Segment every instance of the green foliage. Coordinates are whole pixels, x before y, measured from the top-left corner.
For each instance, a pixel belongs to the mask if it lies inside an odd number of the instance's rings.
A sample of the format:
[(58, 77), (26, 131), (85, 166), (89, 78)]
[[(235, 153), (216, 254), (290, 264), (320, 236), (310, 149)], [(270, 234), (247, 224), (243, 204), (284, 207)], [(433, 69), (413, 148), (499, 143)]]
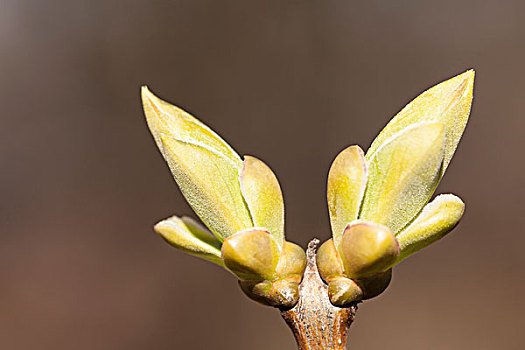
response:
[[(328, 285), (328, 293), (333, 305), (342, 306), (379, 295), (389, 285), (394, 265), (444, 236), (454, 228), (464, 212), (464, 203), (455, 195), (442, 195), (428, 203), (448, 166), (466, 125), (472, 101), (474, 71), (467, 71), (424, 92), (398, 113), (375, 139), (366, 155), (359, 146), (349, 146), (336, 157), (329, 171), (327, 186), (327, 199), (333, 238), (325, 242), (318, 250), (317, 263), (320, 275)], [(298, 287), (306, 267), (306, 256), (302, 248), (285, 240), (283, 195), (276, 176), (265, 163), (252, 156), (240, 157), (220, 136), (188, 113), (160, 99), (143, 86), (142, 99), (148, 126), (182, 193), (206, 227), (187, 217), (171, 217), (158, 223), (154, 228), (166, 241), (176, 248), (220, 265), (238, 277), (241, 289), (253, 300), (276, 307), (292, 307), (298, 301)]]
[[(464, 211), (464, 204), (458, 197), (451, 195), (438, 196), (433, 202), (427, 204), (450, 162), (467, 122), (470, 111), (473, 93), (474, 71), (471, 70), (435, 86), (417, 97), (392, 119), (374, 141), (363, 160), (358, 146), (352, 146), (342, 151), (335, 159), (328, 177), (328, 206), (331, 220), (333, 240), (326, 241), (318, 251), (317, 260), (321, 276), (328, 284), (332, 303), (341, 306), (377, 295), (386, 288), (391, 277), (392, 266), (441, 238), (451, 231), (459, 221)], [(354, 285), (344, 279), (354, 279)], [(356, 285), (360, 288), (361, 293), (357, 292)]]
[(458, 223), (463, 215), (465, 206), (462, 200), (456, 196), (451, 194), (444, 194), (436, 197), (431, 203), (427, 204), (419, 216), (402, 232), (397, 237), (402, 253), (398, 258), (398, 262), (413, 254), (441, 238), (453, 229)]
[(242, 159), (218, 135), (184, 111), (161, 100), (144, 87), (142, 91), (142, 96), (145, 114), (152, 134), (174, 177), (181, 191), (193, 209), (207, 227), (221, 240), (239, 231), (253, 227), (252, 220), (241, 193), (239, 179), (239, 173), (242, 167)]
[(158, 223), (154, 229), (173, 246), (188, 253), (218, 264), (233, 273), (240, 279), (241, 287), (252, 299), (272, 306), (291, 307), (297, 302), (299, 285), (306, 265), (306, 257), (302, 248), (284, 240), (284, 209), (283, 198), (278, 180), (269, 167), (255, 157), (245, 156), (244, 160), (219, 136), (209, 128), (186, 112), (160, 99), (143, 86), (142, 91), (143, 107), (150, 130), (182, 193), (195, 212), (211, 232), (188, 218), (171, 217)]
[(284, 204), (281, 189), (278, 180), (272, 171), (266, 164), (254, 157), (249, 156), (245, 156), (242, 170), (240, 176), (240, 182), (242, 195), (246, 202), (253, 219), (253, 223), (255, 227), (264, 227), (268, 229), (270, 233), (274, 238), (280, 250), (284, 241)]
[(364, 154), (360, 147), (356, 145), (351, 146), (340, 152), (333, 162), (329, 172), (327, 186), (327, 198), (334, 243), (338, 245), (344, 230), (349, 223), (357, 219), (366, 187), (368, 176), (368, 169)]
[(202, 258), (222, 266), (224, 266), (221, 256), (221, 242), (217, 239), (206, 229), (201, 226), (192, 219), (187, 217), (178, 218), (180, 217), (173, 216), (160, 222), (155, 225), (154, 229), (158, 233), (171, 245), (192, 255)]
[(398, 233), (422, 208), (428, 202), (438, 183), (440, 170), (443, 162), (444, 130), (442, 123), (419, 123), (408, 127), (395, 135), (378, 150), (369, 162), (369, 179), (359, 218), (388, 226), (394, 233)]

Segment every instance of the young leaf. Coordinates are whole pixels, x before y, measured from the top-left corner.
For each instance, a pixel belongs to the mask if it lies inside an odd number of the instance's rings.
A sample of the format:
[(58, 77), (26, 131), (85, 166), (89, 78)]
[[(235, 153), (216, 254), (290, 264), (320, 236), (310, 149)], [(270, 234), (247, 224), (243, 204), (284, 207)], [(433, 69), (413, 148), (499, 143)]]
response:
[(359, 218), (388, 226), (396, 234), (407, 224), (411, 221), (429, 200), (438, 183), (443, 159), (444, 137), (444, 124), (424, 122), (409, 127), (395, 135), (380, 148), (369, 162), (369, 179)]
[(472, 102), (474, 78), (475, 74), (474, 70), (470, 70), (437, 85), (426, 91), (417, 97), (404, 108), (390, 121), (373, 142), (366, 155), (367, 160), (371, 160), (375, 154), (393, 135), (414, 124), (424, 121), (432, 121), (442, 123), (445, 127), (445, 138), (444, 157), (443, 168), (440, 176), (442, 176), (448, 165), (452, 157), (464, 130), (469, 116)]
[(220, 252), (221, 243), (206, 230), (189, 218), (181, 218), (173, 216), (156, 224), (154, 228), (157, 233), (170, 244), (175, 247), (190, 254), (210, 261), (224, 267)]
[(168, 164), (176, 181), (185, 197), (196, 213), (218, 238), (222, 240), (226, 237), (236, 232), (253, 226), (248, 209), (244, 203), (240, 189), (238, 175), (242, 165), (241, 159), (229, 145), (210, 129), (184, 111), (156, 97), (144, 86), (142, 92), (143, 105), (148, 125), (157, 144)]
[(143, 107), (149, 128), (159, 148), (161, 148), (160, 134), (165, 134), (177, 140), (200, 146), (226, 158), (238, 167), (241, 166), (242, 161), (237, 153), (218, 135), (208, 127), (185, 111), (169, 103), (162, 100), (156, 96), (144, 85), (141, 90)]
[(284, 206), (282, 193), (277, 178), (269, 167), (263, 162), (255, 157), (245, 156), (243, 165), (240, 176), (240, 181), (241, 191), (251, 214), (254, 226), (267, 229), (274, 237), (280, 249), (284, 242)]
[(433, 201), (426, 205), (417, 218), (405, 229), (397, 236), (401, 249), (401, 253), (396, 262), (399, 262), (443, 237), (455, 227), (463, 215), (465, 206), (462, 200), (453, 194), (438, 195)]
[(347, 224), (357, 219), (363, 195), (365, 191), (367, 180), (367, 166), (363, 151), (358, 145), (351, 146), (340, 152), (333, 162), (328, 175), (327, 192), (327, 198), (333, 239), (336, 246), (339, 244), (340, 239)]
[(249, 213), (244, 203), (240, 189), (238, 168), (233, 166), (222, 157), (202, 147), (180, 141), (161, 134), (162, 152), (181, 191), (195, 212), (212, 232), (221, 240), (239, 231), (253, 227)]
[(207, 243), (215, 247), (220, 250), (223, 243), (215, 237), (212, 232), (192, 218), (183, 215), (180, 219), (196, 237), (202, 241)]

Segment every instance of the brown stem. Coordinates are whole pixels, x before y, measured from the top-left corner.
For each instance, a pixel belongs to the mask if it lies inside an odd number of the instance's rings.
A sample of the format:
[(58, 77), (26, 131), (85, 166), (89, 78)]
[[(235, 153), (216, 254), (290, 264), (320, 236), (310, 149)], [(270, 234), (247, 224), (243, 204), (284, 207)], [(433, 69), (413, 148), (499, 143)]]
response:
[(316, 263), (316, 250), (319, 243), (319, 239), (314, 239), (308, 244), (307, 255), (307, 265), (303, 280), (299, 287), (299, 300), (295, 307), (291, 309), (281, 311), (281, 315), (291, 329), (295, 337), (299, 350), (319, 350), (323, 349), (338, 350), (342, 350), (346, 349), (346, 345), (349, 327), (353, 321), (357, 306), (353, 305), (347, 308), (341, 308), (333, 306), (330, 302), (328, 296), (328, 287), (321, 279), (319, 275)]

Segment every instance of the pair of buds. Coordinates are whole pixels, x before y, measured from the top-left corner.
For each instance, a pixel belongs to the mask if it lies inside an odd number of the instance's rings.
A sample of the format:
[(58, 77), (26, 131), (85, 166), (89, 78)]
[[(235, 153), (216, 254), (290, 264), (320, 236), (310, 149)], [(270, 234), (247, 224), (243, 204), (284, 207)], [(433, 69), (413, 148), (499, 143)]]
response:
[[(348, 147), (335, 158), (328, 176), (327, 198), (333, 237), (322, 245), (317, 254), (317, 264), (321, 277), (328, 284), (329, 298), (334, 305), (343, 306), (378, 295), (388, 286), (394, 265), (444, 236), (459, 222), (464, 210), (462, 199), (450, 194), (441, 195), (429, 202), (453, 155), (467, 122), (472, 99), (474, 72), (468, 71), (426, 91), (411, 102), (382, 130), (365, 155), (359, 146)], [(243, 291), (251, 298), (267, 305), (286, 308), (292, 307), (298, 301), (298, 290), (306, 265), (305, 251), (297, 245), (286, 241), (284, 235), (284, 203), (279, 182), (270, 168), (256, 157), (246, 156), (242, 159), (227, 143), (208, 127), (186, 112), (156, 97), (147, 88), (143, 88), (142, 95), (147, 122), (156, 142), (184, 196), (206, 227), (187, 217), (172, 217), (157, 224), (154, 229), (172, 245), (179, 249), (222, 266), (237, 277)]]
[(177, 248), (215, 263), (227, 269), (239, 278), (239, 283), (242, 289), (250, 298), (266, 305), (288, 308), (296, 304), (298, 297), (298, 287), (301, 281), (306, 265), (306, 258), (304, 250), (299, 246), (293, 243), (284, 241), (281, 248), (271, 233), (262, 229), (253, 228), (238, 232), (226, 238), (222, 243), (213, 237), (209, 231), (188, 217), (172, 217), (162, 221), (155, 226), (155, 230), (169, 243)]
[(356, 301), (368, 299), (376, 296), (383, 292), (391, 281), (392, 268), (400, 254), (400, 248), (397, 239), (388, 227), (370, 222), (357, 222), (347, 225), (336, 248), (333, 238), (326, 241), (319, 249), (317, 256), (317, 264), (320, 276), (328, 285), (328, 292), (330, 300), (335, 306), (344, 306)]
[(306, 265), (306, 256), (304, 250), (299, 246), (293, 243), (284, 241), (281, 252), (273, 237), (267, 232), (257, 229), (251, 229), (234, 234), (225, 240), (222, 247), (222, 258), (226, 267), (238, 277), (241, 288), (249, 297), (266, 305), (288, 308), (294, 306), (298, 300), (298, 287), (303, 275)]
[(404, 229), (396, 235), (389, 227), (369, 221), (357, 220), (347, 225), (341, 236), (337, 235), (323, 243), (317, 253), (317, 264), (321, 278), (328, 284), (328, 292), (331, 302), (337, 306), (345, 306), (355, 302), (372, 298), (382, 293), (389, 285), (392, 275), (392, 267), (413, 254), (443, 237), (453, 229), (459, 222), (464, 212), (464, 203), (456, 196), (449, 194), (437, 196), (431, 203), (427, 204), (414, 221)]

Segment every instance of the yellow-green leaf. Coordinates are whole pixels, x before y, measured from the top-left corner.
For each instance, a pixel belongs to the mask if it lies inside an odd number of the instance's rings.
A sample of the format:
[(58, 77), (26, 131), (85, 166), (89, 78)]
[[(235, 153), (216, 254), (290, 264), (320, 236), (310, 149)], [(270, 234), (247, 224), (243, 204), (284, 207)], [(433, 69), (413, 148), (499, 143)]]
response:
[(144, 109), (149, 128), (171, 170), (173, 175), (183, 194), (196, 213), (210, 230), (221, 240), (238, 231), (253, 227), (251, 217), (242, 197), (239, 181), (239, 174), (242, 164), (240, 157), (215, 133), (199, 121), (180, 109), (159, 99), (144, 87), (142, 93)]
[(369, 162), (369, 177), (361, 211), (359, 218), (388, 226), (393, 231), (395, 235), (412, 220), (429, 200), (439, 181), (441, 168), (443, 160), (444, 138), (444, 129), (443, 124), (435, 122), (423, 122), (409, 127), (400, 132), (384, 143)]
[(243, 165), (240, 176), (241, 192), (247, 204), (255, 227), (264, 228), (268, 230), (274, 237), (280, 249), (284, 242), (284, 206), (282, 192), (276, 177), (270, 168), (263, 162), (255, 157), (245, 156)]
[(207, 243), (215, 247), (220, 250), (222, 245), (222, 242), (214, 236), (212, 232), (192, 218), (183, 215), (180, 219), (190, 230), (194, 235), (202, 241)]
[(331, 166), (328, 177), (327, 190), (327, 198), (333, 239), (336, 246), (339, 244), (340, 238), (347, 224), (357, 219), (367, 180), (367, 166), (362, 149), (359, 146), (355, 145), (347, 148), (338, 154)]
[(147, 122), (151, 132), (159, 148), (161, 148), (161, 143), (160, 136), (163, 134), (180, 141), (200, 146), (226, 158), (239, 168), (242, 162), (239, 156), (221, 137), (208, 127), (185, 111), (167, 102), (162, 100), (149, 91), (147, 87), (143, 86), (141, 91), (142, 95), (142, 102)]
[(465, 206), (462, 200), (453, 194), (438, 195), (433, 201), (426, 205), (417, 218), (405, 229), (397, 236), (401, 249), (401, 253), (398, 259), (398, 262), (406, 258), (438, 240), (451, 231), (457, 224), (463, 215)]
[(472, 102), (474, 78), (475, 74), (474, 70), (469, 70), (435, 86), (426, 91), (417, 97), (398, 113), (386, 126), (373, 142), (366, 155), (367, 160), (371, 160), (376, 152), (395, 134), (411, 125), (424, 121), (430, 121), (439, 122), (444, 125), (446, 138), (444, 152), (444, 162), (441, 177), (448, 165), (456, 149), (465, 127), (469, 116)]
[(279, 260), (279, 252), (277, 244), (269, 232), (257, 229), (251, 229), (239, 232), (229, 237), (223, 242), (222, 249), (222, 256), (225, 266), (242, 280), (268, 280), (272, 281), (275, 277), (276, 268)]
[(239, 231), (253, 227), (249, 213), (244, 203), (242, 196), (238, 179), (238, 169), (233, 166), (222, 157), (202, 147), (180, 141), (161, 134), (162, 152), (181, 191), (190, 205), (205, 224), (219, 239), (223, 239)]
[(156, 224), (154, 228), (157, 233), (171, 245), (187, 253), (207, 260), (222, 266), (224, 266), (221, 256), (221, 242), (216, 239), (211, 233), (191, 219), (185, 217), (181, 218), (173, 216)]

